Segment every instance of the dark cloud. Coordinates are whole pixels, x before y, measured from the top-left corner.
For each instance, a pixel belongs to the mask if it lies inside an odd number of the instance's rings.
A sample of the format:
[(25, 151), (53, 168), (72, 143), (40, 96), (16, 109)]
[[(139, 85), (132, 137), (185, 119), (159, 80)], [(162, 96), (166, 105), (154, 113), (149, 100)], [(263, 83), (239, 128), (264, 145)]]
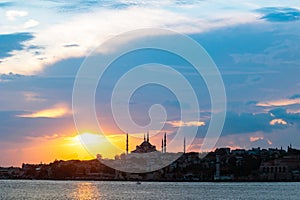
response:
[(278, 108), (268, 111), (273, 114), (276, 118), (281, 118), (285, 120), (290, 123), (295, 124), (296, 124), (300, 125), (300, 113), (291, 113), (287, 112), (287, 109), (285, 108)]
[[(299, 130), (300, 126), (300, 113), (288, 113), (286, 109), (282, 108), (278, 108), (271, 110), (267, 113), (251, 114), (253, 113), (242, 113), (240, 114), (232, 112), (228, 112), (227, 114), (223, 131), (223, 135), (236, 134), (247, 133), (258, 132), (258, 131), (267, 133), (268, 132), (272, 132), (273, 130), (284, 129), (290, 126), (296, 126)], [(270, 122), (275, 119), (281, 119), (288, 123), (286, 124), (279, 124), (271, 125)]]
[(69, 12), (78, 11), (82, 11), (86, 12), (87, 9), (92, 9), (96, 7), (108, 8), (113, 9), (125, 9), (129, 7), (137, 5), (137, 3), (133, 2), (122, 2), (118, 1), (100, 0), (80, 0), (70, 1), (66, 0), (62, 1), (54, 0), (48, 0), (56, 4), (57, 9), (63, 12)]
[(29, 113), (25, 111), (0, 111), (0, 135), (1, 141), (11, 141), (15, 142), (20, 141), (24, 141), (28, 139), (28, 137), (36, 137), (49, 136), (55, 134), (59, 134), (63, 131), (68, 127), (74, 123), (72, 117), (64, 118), (26, 118), (18, 117), (18, 115), (27, 114)]
[(224, 127), (222, 135), (238, 134), (243, 133), (250, 133), (260, 131), (266, 132), (270, 132), (273, 127), (268, 123), (274, 118), (268, 113), (252, 114), (254, 113), (242, 113), (240, 114), (232, 112), (228, 112), (226, 118)]
[(237, 58), (233, 55), (248, 54), (259, 54), (263, 52), (268, 48), (273, 45), (274, 41), (277, 41), (281, 39), (275, 32), (281, 30), (270, 31), (266, 24), (252, 24), (240, 25), (222, 28), (199, 34), (191, 35), (191, 37), (201, 44), (209, 54), (214, 60), (219, 68), (222, 74), (226, 73), (226, 74), (230, 75), (251, 74), (255, 75), (267, 72), (270, 70), (261, 65), (255, 65), (255, 63), (250, 60), (241, 64)]
[(8, 7), (13, 5), (13, 3), (11, 2), (0, 2), (0, 7)]
[(260, 83), (264, 81), (264, 77), (261, 75), (252, 75), (248, 76), (247, 80), (246, 78), (245, 84), (250, 85)]
[[(274, 98), (274, 91), (278, 92), (279, 97), (290, 95), (292, 91), (297, 91), (299, 68), (299, 47), (298, 26), (294, 23), (252, 23), (218, 29), (203, 33), (190, 35), (205, 48), (215, 62), (222, 75), (223, 80), (225, 85), (227, 98), (229, 103), (233, 101), (242, 102), (246, 102), (254, 98), (258, 99), (270, 99)], [(253, 112), (257, 113), (262, 111), (252, 105), (246, 108), (241, 106), (229, 107), (234, 111)]]
[(163, 105), (167, 107), (181, 108), (180, 107), (180, 105), (178, 101), (176, 100), (171, 101), (173, 100), (165, 100), (167, 101), (163, 102), (162, 106)]
[[(29, 137), (42, 137), (46, 135), (60, 134), (61, 133), (74, 124), (72, 116), (69, 116), (57, 118), (32, 118), (18, 117), (18, 116), (31, 113), (39, 110), (48, 109), (61, 102), (71, 105), (73, 84), (74, 78), (69, 78), (69, 74), (64, 74), (60, 77), (56, 76), (59, 74), (53, 74), (46, 76), (27, 76), (10, 73), (8, 74), (0, 74), (0, 89), (1, 93), (0, 104), (0, 141), (7, 141), (16, 142), (25, 140)], [(36, 95), (33, 100), (27, 100), (25, 94), (27, 93)], [(42, 102), (38, 100), (42, 98)]]
[(110, 7), (114, 9), (124, 9), (128, 8), (132, 6), (136, 6), (138, 4), (134, 3), (114, 3), (116, 4), (111, 4)]
[(64, 47), (79, 47), (81, 45), (75, 44), (66, 44), (68, 45), (64, 45)]
[[(5, 94), (6, 91), (12, 91), (12, 90), (16, 92), (23, 91), (28, 91), (28, 89), (40, 89), (44, 91), (46, 89), (53, 89), (57, 90), (58, 88), (65, 89), (72, 89), (70, 88), (66, 88), (68, 82), (68, 86), (73, 84), (73, 80), (70, 81), (68, 77), (62, 77), (40, 76), (27, 76), (18, 74), (10, 73), (8, 74), (0, 74), (0, 80), (5, 83), (0, 84), (0, 88), (2, 93)], [(44, 92), (47, 93), (47, 91)]]
[(293, 21), (300, 20), (300, 10), (293, 8), (275, 7), (267, 7), (259, 9), (257, 11), (265, 15), (260, 18), (271, 22), (280, 22)]
[(2, 58), (10, 56), (10, 52), (14, 50), (22, 50), (24, 47), (25, 46), (21, 43), (23, 42), (32, 39), (34, 36), (30, 33), (15, 33), (13, 34), (4, 34), (0, 35), (0, 50), (1, 48), (0, 54), (0, 58)]
[[(289, 113), (286, 109), (282, 108), (277, 108), (265, 113), (254, 114), (252, 113), (246, 113), (227, 112), (224, 127), (222, 132), (222, 136), (237, 134), (244, 134), (257, 132), (270, 133), (276, 130), (281, 130), (286, 129), (292, 126), (298, 129), (299, 131), (300, 127), (300, 113)], [(206, 133), (209, 123), (209, 121), (205, 126), (199, 127), (197, 137), (204, 137)], [(270, 124), (271, 120), (280, 119), (288, 123), (286, 124), (282, 124), (276, 123), (273, 125)]]
[(291, 99), (296, 99), (300, 98), (300, 94), (295, 94), (290, 97), (288, 98)]
[(258, 101), (250, 100), (251, 101), (247, 101), (246, 104), (247, 105), (255, 105), (259, 102)]
[(25, 77), (22, 75), (10, 73), (8, 74), (0, 74), (0, 81), (5, 81), (3, 82), (7, 81), (11, 81), (14, 80), (18, 78)]
[(178, 5), (193, 5), (198, 4), (203, 1), (206, 1), (204, 0), (177, 0), (174, 2)]

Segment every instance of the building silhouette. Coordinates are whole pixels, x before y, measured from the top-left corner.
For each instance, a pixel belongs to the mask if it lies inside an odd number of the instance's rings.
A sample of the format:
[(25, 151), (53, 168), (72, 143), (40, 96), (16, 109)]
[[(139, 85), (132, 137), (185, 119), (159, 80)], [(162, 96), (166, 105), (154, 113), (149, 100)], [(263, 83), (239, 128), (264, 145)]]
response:
[[(144, 141), (139, 145), (137, 145), (135, 150), (131, 151), (131, 153), (144, 153), (157, 152), (156, 146), (151, 144), (150, 141), (149, 133), (148, 131), (146, 135), (144, 135)], [(161, 152), (164, 153), (166, 153), (166, 134), (165, 132), (164, 137), (162, 140), (162, 148)], [(129, 145), (128, 134), (126, 134), (126, 154), (128, 154), (128, 147)]]

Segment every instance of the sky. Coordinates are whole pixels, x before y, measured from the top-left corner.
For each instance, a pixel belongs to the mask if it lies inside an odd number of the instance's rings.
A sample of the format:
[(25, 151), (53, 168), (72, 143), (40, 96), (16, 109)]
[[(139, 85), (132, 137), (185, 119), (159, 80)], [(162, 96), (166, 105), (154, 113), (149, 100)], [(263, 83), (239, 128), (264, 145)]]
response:
[[(143, 28), (161, 28), (171, 30), (189, 36), (201, 45), (214, 61), (220, 72), (225, 87), (227, 108), (224, 128), (215, 147), (247, 148), (257, 147), (268, 148), (272, 147), (285, 148), (290, 144), (300, 149), (300, 81), (299, 77), (300, 67), (300, 1), (243, 1), (197, 0), (187, 1), (183, 0), (147, 1), (123, 0), (76, 0), (72, 1), (60, 0), (38, 0), (18, 1), (0, 0), (0, 166), (19, 166), (23, 163), (51, 162), (57, 159), (90, 159), (94, 157), (82, 146), (80, 138), (87, 138), (91, 146), (101, 143), (101, 138), (86, 123), (86, 130), (77, 130), (73, 119), (72, 96), (73, 88), (77, 73), (86, 57), (102, 43), (115, 36), (125, 32)], [(159, 104), (163, 106), (167, 115), (162, 130), (150, 129), (151, 140), (159, 149), (162, 134), (166, 132), (170, 141), (179, 127), (185, 127), (188, 135), (189, 128), (197, 127), (197, 134), (188, 149), (190, 151), (199, 151), (212, 116), (218, 110), (212, 110), (209, 93), (203, 79), (197, 75), (187, 62), (169, 53), (151, 50), (146, 50), (141, 52), (130, 53), (116, 61), (106, 73), (95, 94), (95, 109), (100, 124), (109, 141), (120, 147), (120, 151), (112, 151), (102, 142), (103, 156), (110, 157), (125, 150), (125, 130), (118, 127), (109, 108), (113, 86), (125, 72), (137, 65), (155, 62), (170, 66), (189, 79), (199, 101), (200, 110), (193, 111), (200, 115), (200, 121), (184, 121), (180, 120), (181, 110), (180, 103), (168, 88), (153, 84), (145, 85), (134, 92), (130, 100), (130, 114), (137, 125), (144, 126), (150, 123), (149, 110), (151, 106)], [(130, 134), (130, 150), (141, 141), (146, 130), (137, 130), (127, 127)], [(182, 151), (182, 141), (175, 141), (178, 147), (169, 151)], [(113, 51), (116, 47), (112, 45), (106, 50)], [(157, 34), (158, 38), (170, 37)], [(163, 74), (159, 69), (156, 73)]]

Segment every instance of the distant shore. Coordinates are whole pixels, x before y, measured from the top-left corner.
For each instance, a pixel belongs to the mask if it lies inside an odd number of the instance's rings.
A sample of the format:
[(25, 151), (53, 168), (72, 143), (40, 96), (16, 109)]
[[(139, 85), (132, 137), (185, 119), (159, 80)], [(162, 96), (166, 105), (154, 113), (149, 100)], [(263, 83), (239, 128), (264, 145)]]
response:
[(192, 182), (195, 183), (199, 182), (202, 183), (225, 183), (223, 182), (232, 183), (256, 183), (254, 182), (261, 183), (274, 183), (279, 182), (277, 183), (286, 182), (300, 182), (300, 180), (284, 180), (280, 181), (274, 180), (231, 180), (226, 180), (214, 181), (216, 180), (210, 181), (202, 181), (196, 180), (198, 181), (189, 180), (191, 181), (183, 180), (126, 180), (106, 179), (102, 179), (104, 180), (96, 179), (4, 179), (6, 178), (2, 179), (0, 177), (0, 181), (7, 180), (7, 181), (12, 180), (18, 180), (23, 181), (21, 180), (32, 181), (86, 181), (105, 182), (142, 182), (169, 182), (188, 183)]
[[(21, 168), (18, 167), (0, 168), (0, 179), (31, 180), (51, 180), (74, 181), (126, 181), (173, 182), (300, 182), (300, 150), (289, 147), (287, 150), (275, 148), (263, 149), (257, 148), (253, 148), (249, 150), (239, 149), (231, 150), (228, 148), (220, 148), (208, 153), (205, 157), (200, 157), (198, 152), (189, 152), (184, 154), (174, 162), (167, 166), (158, 170), (145, 173), (130, 173), (117, 170), (106, 165), (97, 159), (85, 161), (76, 160), (62, 161), (57, 160), (52, 163), (46, 164), (23, 164)], [(118, 161), (121, 163), (130, 161), (133, 169), (137, 168), (137, 163), (148, 163), (147, 159), (135, 158), (133, 154), (129, 160), (121, 156)]]

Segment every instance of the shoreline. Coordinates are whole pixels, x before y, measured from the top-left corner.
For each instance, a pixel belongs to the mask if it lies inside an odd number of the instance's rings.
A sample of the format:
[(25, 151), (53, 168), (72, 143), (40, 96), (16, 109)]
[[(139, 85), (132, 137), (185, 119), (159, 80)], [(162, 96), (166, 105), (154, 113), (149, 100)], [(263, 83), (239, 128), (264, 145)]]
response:
[(18, 178), (14, 179), (1, 179), (0, 177), (0, 181), (5, 180), (18, 180), (37, 181), (86, 181), (105, 182), (168, 182), (189, 183), (189, 182), (193, 183), (197, 182), (202, 183), (275, 183), (296, 182), (300, 182), (299, 180), (284, 180), (280, 181), (276, 180), (255, 180), (251, 181), (247, 180), (240, 180), (242, 181), (236, 180), (229, 180), (211, 181), (207, 181), (183, 180), (125, 180), (105, 179), (27, 179), (23, 178), (23, 179)]

